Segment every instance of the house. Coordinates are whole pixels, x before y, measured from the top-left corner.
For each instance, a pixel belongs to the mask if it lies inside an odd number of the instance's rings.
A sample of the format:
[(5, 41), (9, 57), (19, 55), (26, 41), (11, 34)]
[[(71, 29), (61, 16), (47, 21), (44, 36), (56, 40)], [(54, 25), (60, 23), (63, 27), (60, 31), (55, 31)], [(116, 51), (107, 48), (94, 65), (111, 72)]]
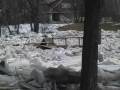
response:
[[(84, 17), (84, 11), (85, 13), (84, 4), (84, 0), (47, 0), (45, 1), (49, 1), (48, 3), (49, 9), (49, 13), (48, 11), (49, 17), (49, 21), (52, 22), (71, 22), (76, 18), (74, 17), (81, 18), (79, 17)], [(104, 19), (102, 20), (109, 21), (113, 21), (111, 20), (120, 21), (120, 0), (101, 0), (100, 3), (101, 11), (101, 15)]]
[(56, 22), (54, 23), (61, 22), (71, 22), (73, 17), (72, 8), (70, 1), (71, 0), (46, 0), (50, 2), (47, 2), (47, 4), (49, 8), (48, 12), (47, 13), (49, 18), (49, 22)]

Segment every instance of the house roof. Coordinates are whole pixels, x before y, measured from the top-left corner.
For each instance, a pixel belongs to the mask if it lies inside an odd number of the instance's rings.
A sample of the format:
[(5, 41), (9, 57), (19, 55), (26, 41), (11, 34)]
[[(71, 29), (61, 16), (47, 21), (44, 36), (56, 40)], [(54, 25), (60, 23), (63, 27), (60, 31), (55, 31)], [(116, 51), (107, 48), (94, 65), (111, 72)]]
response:
[(53, 10), (55, 8), (62, 3), (63, 0), (49, 0), (46, 2), (50, 2), (48, 4)]
[(55, 1), (57, 0), (46, 0), (44, 1), (48, 4)]

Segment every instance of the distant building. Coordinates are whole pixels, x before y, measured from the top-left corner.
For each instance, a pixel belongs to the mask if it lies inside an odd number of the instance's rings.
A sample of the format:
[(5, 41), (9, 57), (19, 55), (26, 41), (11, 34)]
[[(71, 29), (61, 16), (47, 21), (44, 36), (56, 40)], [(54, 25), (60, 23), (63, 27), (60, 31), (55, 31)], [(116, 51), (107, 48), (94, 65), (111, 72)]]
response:
[(57, 23), (62, 22), (71, 22), (73, 18), (73, 14), (72, 11), (73, 13), (72, 8), (70, 1), (72, 0), (46, 0), (48, 7), (48, 12), (46, 13), (48, 16), (48, 22), (53, 22), (54, 24), (54, 22), (56, 23), (59, 22)]
[[(73, 4), (72, 1), (76, 1), (79, 3), (77, 3), (78, 5), (80, 7), (76, 8), (76, 9), (80, 17), (84, 17), (84, 0), (44, 0), (46, 1), (45, 3), (49, 6), (47, 6), (48, 8), (47, 17), (49, 17), (48, 20), (50, 22), (73, 22), (74, 18), (74, 11), (73, 7), (74, 9), (73, 5), (76, 4), (75, 2)], [(101, 16), (105, 18), (104, 19), (105, 21), (109, 21), (113, 19), (113, 18), (116, 19), (118, 17), (120, 17), (120, 0), (101, 0), (100, 4), (101, 8)]]

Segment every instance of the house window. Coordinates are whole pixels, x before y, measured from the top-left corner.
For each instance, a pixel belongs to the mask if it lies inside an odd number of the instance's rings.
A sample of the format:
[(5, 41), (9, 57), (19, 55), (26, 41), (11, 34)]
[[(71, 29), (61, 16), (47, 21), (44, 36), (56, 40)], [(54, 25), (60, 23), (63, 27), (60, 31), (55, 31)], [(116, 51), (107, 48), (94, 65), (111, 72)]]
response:
[(52, 20), (55, 21), (60, 21), (60, 14), (58, 13), (53, 13), (52, 16)]

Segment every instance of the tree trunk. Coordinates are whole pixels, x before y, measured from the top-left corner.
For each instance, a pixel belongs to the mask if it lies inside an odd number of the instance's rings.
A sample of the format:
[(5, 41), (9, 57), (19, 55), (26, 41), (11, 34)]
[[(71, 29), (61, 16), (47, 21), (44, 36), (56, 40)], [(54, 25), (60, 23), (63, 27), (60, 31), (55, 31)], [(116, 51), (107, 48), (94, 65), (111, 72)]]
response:
[(35, 9), (37, 8), (33, 9), (32, 10), (32, 17), (31, 17), (33, 25), (33, 28), (30, 29), (34, 29), (32, 30), (37, 33), (39, 32), (39, 28), (38, 15), (38, 11)]
[(16, 33), (19, 34), (20, 34), (19, 29), (19, 24), (17, 24), (16, 26), (15, 24)]
[(34, 30), (33, 23), (31, 22), (30, 24), (31, 30), (32, 33)]
[(97, 72), (98, 66), (97, 68), (98, 52), (98, 39), (99, 27), (100, 15), (99, 17), (100, 11), (100, 0), (85, 0), (85, 15), (84, 30), (83, 44), (82, 59), (82, 64), (81, 77), (81, 81), (80, 90), (97, 90)]
[(39, 31), (39, 23), (37, 22), (32, 23), (34, 24), (34, 32), (38, 33)]
[(31, 4), (31, 18), (33, 25), (33, 31), (37, 33), (39, 32), (39, 4), (40, 0), (36, 0), (35, 3), (34, 1), (32, 6)]
[(10, 25), (7, 25), (8, 31), (9, 29), (9, 34), (12, 35), (12, 32), (9, 26)]
[(0, 38), (1, 36), (1, 24), (0, 26)]
[[(32, 13), (31, 18), (32, 22), (31, 27), (31, 32), (32, 30), (37, 33), (39, 32), (39, 27), (38, 16), (37, 12), (39, 11), (37, 11), (33, 9), (32, 8)], [(32, 24), (33, 24), (33, 25), (32, 26)]]

